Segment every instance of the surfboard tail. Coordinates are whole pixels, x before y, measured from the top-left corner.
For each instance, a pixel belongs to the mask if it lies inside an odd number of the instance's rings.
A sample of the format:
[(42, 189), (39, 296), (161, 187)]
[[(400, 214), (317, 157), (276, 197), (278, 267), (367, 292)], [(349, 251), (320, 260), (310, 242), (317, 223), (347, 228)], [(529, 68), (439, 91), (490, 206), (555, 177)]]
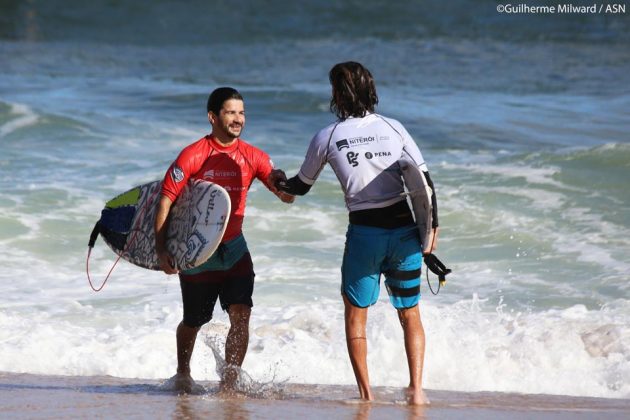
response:
[(100, 232), (100, 218), (96, 223), (90, 235), (88, 245), (89, 248), (93, 248)]

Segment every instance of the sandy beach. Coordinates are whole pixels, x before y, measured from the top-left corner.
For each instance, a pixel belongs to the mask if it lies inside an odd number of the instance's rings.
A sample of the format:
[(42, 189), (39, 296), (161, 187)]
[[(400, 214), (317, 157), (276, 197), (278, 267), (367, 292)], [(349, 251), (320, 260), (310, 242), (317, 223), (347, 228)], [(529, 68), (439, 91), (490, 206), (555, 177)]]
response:
[(630, 400), (590, 398), (544, 395), (529, 395), (487, 392), (469, 393), (433, 390), (426, 391), (432, 402), (428, 407), (410, 407), (403, 403), (402, 389), (375, 387), (377, 402), (364, 404), (355, 399), (353, 386), (286, 384), (274, 384), (264, 395), (227, 397), (219, 395), (217, 382), (202, 382), (207, 392), (201, 395), (178, 395), (163, 388), (160, 381), (109, 377), (38, 376), (29, 374), (1, 373), (0, 378), (0, 414), (4, 419), (69, 418), (178, 418), (187, 419), (202, 418), (225, 419), (319, 419), (323, 418), (346, 419), (398, 419), (417, 418), (440, 419), (480, 418), (485, 419), (577, 419), (624, 419), (630, 417)]

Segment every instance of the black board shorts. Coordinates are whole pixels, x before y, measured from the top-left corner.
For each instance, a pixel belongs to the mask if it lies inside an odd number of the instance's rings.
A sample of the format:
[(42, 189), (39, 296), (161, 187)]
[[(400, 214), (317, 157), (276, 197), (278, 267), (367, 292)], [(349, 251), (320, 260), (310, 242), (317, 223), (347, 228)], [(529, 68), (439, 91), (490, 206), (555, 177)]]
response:
[(219, 298), (222, 309), (226, 312), (231, 304), (245, 304), (251, 308), (253, 304), (252, 299), (255, 275), (251, 255), (247, 251), (240, 260), (227, 270), (213, 271), (206, 271), (194, 274), (179, 274), (183, 305), (183, 323), (189, 327), (199, 327), (211, 320), (217, 298)]

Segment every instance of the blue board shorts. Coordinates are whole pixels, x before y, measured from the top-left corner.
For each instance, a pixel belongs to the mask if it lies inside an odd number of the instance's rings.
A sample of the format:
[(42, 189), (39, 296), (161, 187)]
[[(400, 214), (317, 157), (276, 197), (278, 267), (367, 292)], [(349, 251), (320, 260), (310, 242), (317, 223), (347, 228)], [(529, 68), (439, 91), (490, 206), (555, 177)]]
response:
[(190, 327), (199, 327), (211, 320), (215, 305), (218, 297), (223, 310), (227, 311), (232, 304), (243, 304), (252, 307), (253, 303), (252, 299), (255, 275), (252, 260), (245, 240), (242, 234), (237, 237), (221, 244), (208, 261), (196, 268), (180, 272), (179, 276), (183, 302), (184, 324)]
[(394, 229), (387, 229), (349, 224), (346, 236), (346, 242), (342, 267), (342, 284), (341, 291), (348, 299), (352, 305), (363, 308), (373, 305), (378, 299), (380, 291), (380, 277), (383, 273), (391, 304), (398, 309), (412, 308), (418, 304), (420, 297), (420, 278), (422, 262), (422, 252), (417, 225), (411, 225)]

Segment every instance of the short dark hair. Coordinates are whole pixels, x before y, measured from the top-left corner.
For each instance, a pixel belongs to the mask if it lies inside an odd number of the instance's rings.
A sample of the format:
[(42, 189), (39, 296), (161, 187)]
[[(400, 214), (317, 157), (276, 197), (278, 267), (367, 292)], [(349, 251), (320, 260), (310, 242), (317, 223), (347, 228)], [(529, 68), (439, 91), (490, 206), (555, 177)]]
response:
[(229, 87), (221, 87), (214, 90), (209, 96), (207, 103), (207, 113), (212, 112), (218, 116), (223, 105), (227, 100), (233, 99), (237, 99), (243, 101), (243, 97), (236, 89)]
[(378, 98), (373, 77), (369, 70), (359, 63), (350, 61), (350, 62), (339, 63), (332, 67), (329, 73), (329, 79), (333, 89), (333, 94), (330, 104), (330, 109), (339, 119), (344, 120), (349, 117), (363, 117), (369, 112), (374, 112), (375, 107), (378, 103)]

